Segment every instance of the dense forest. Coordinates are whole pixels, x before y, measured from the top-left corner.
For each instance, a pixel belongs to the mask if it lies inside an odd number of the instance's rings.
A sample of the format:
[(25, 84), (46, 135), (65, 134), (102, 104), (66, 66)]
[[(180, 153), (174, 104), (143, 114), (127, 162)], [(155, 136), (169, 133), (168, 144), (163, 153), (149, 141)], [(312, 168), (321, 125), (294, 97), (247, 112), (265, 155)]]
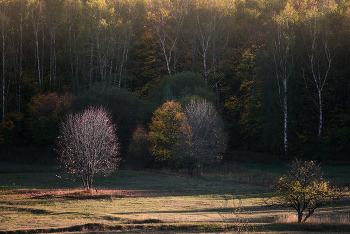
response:
[(56, 157), (54, 153), (59, 124), (67, 112), (76, 112), (90, 106), (104, 106), (110, 111), (117, 128), (122, 154), (126, 161), (150, 164), (150, 154), (137, 149), (147, 149), (147, 135), (153, 111), (170, 98), (184, 104), (193, 96), (204, 98), (213, 103), (222, 116), (229, 139), (228, 150), (248, 150), (286, 157), (323, 160), (350, 160), (350, 0), (0, 0), (1, 79), (1, 92), (0, 159), (28, 162), (50, 162)]

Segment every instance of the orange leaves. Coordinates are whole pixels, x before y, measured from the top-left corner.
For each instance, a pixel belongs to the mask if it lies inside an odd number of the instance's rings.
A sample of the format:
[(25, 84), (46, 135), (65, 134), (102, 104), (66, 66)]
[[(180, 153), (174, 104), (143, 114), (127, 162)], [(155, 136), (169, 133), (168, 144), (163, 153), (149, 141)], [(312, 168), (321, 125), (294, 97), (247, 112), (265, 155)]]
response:
[(173, 145), (177, 143), (179, 139), (179, 136), (185, 115), (183, 112), (180, 104), (174, 101), (170, 101), (165, 103), (155, 111), (150, 128), (150, 132), (148, 138), (151, 144), (150, 149), (151, 153), (160, 161), (165, 161), (172, 158), (175, 155), (172, 149)]

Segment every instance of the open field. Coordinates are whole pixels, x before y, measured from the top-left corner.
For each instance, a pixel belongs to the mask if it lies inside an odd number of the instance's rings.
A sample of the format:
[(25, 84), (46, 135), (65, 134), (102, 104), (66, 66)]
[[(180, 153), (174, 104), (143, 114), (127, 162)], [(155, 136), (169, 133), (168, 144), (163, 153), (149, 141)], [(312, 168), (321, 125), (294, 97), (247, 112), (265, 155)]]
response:
[[(264, 202), (271, 192), (268, 186), (268, 181), (281, 175), (284, 171), (283, 166), (260, 165), (254, 164), (242, 164), (226, 166), (207, 172), (204, 179), (189, 177), (185, 173), (117, 171), (108, 177), (97, 177), (98, 192), (88, 193), (79, 189), (81, 183), (76, 177), (58, 172), (46, 172), (40, 169), (41, 172), (13, 173), (0, 173), (0, 233), (13, 231), (34, 232), (110, 231), (115, 232), (184, 233), (206, 233), (210, 232), (221, 233), (241, 232), (276, 233), (308, 233), (308, 231), (346, 233), (350, 232), (350, 202), (345, 202), (317, 210), (313, 219), (304, 224), (295, 224), (296, 218), (292, 210), (267, 206)], [(346, 184), (349, 178), (348, 166), (334, 166), (325, 168), (325, 177), (333, 178), (336, 184)]]

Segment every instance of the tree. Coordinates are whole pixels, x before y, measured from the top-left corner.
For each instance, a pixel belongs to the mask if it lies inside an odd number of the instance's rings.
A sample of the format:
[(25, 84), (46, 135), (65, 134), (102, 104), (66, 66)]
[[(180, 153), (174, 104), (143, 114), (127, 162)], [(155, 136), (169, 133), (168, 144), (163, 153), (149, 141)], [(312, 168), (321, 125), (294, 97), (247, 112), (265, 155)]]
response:
[[(42, 74), (43, 70), (43, 56), (40, 61), (39, 44), (39, 34), (40, 30), (43, 26), (43, 12), (45, 9), (45, 5), (44, 1), (38, 0), (28, 0), (27, 4), (29, 17), (32, 23), (34, 38), (35, 36), (34, 44), (35, 42), (35, 58), (34, 63), (35, 61), (34, 70), (37, 64), (38, 78), (38, 82), (41, 87), (43, 83), (43, 79), (44, 75)], [(35, 82), (35, 77), (33, 77), (33, 85)], [(42, 44), (42, 47), (44, 47), (44, 44)], [(43, 41), (44, 43), (44, 38)]]
[(166, 0), (153, 0), (148, 2), (148, 20), (154, 29), (154, 37), (161, 49), (163, 53), (166, 63), (168, 75), (172, 76), (171, 61), (174, 65), (175, 74), (176, 72), (176, 63), (178, 59), (176, 52), (178, 45), (180, 34), (186, 11), (187, 5), (187, 0), (172, 1)]
[(95, 63), (96, 64), (100, 74), (100, 81), (104, 82), (107, 74), (108, 66), (115, 49), (116, 43), (115, 23), (114, 12), (113, 8), (109, 8), (105, 0), (90, 0), (86, 2), (86, 11), (89, 17), (90, 21), (86, 21), (89, 28), (90, 44), (90, 86), (92, 86), (92, 80)]
[(8, 2), (6, 1), (1, 1), (0, 4), (0, 16), (1, 32), (2, 48), (1, 52), (2, 56), (2, 88), (1, 86), (2, 93), (2, 124), (6, 123), (5, 122), (5, 92), (6, 86), (5, 87), (6, 70), (6, 42), (8, 35), (8, 26), (9, 20), (6, 14), (8, 6)]
[(197, 73), (189, 72), (180, 72), (173, 76), (165, 76), (162, 81), (158, 84), (153, 86), (149, 91), (149, 98), (154, 102), (161, 104), (170, 99), (174, 98), (182, 103), (181, 99), (186, 97), (195, 95), (213, 102), (215, 102), (215, 95), (211, 91), (206, 85), (203, 76)]
[(169, 101), (165, 103), (154, 112), (154, 117), (153, 115), (148, 138), (150, 145), (150, 150), (152, 155), (156, 157), (156, 160), (163, 161), (167, 164), (174, 159), (175, 154), (174, 153), (173, 146), (178, 143), (179, 139), (179, 135), (182, 130), (184, 121), (185, 115), (179, 103), (174, 101)]
[(81, 93), (73, 98), (72, 103), (72, 111), (77, 112), (81, 111), (91, 106), (105, 106), (110, 112), (113, 123), (117, 124), (118, 128), (118, 133), (120, 148), (121, 148), (120, 152), (121, 156), (125, 153), (132, 135), (132, 131), (140, 124), (150, 121), (153, 112), (155, 108), (152, 107), (138, 97), (127, 90), (116, 87), (104, 87), (104, 84), (97, 83), (89, 90)]
[(57, 66), (56, 43), (56, 34), (57, 28), (61, 21), (62, 13), (64, 5), (64, 2), (61, 0), (45, 0), (45, 4), (46, 10), (45, 12), (46, 22), (47, 23), (49, 28), (50, 42), (50, 86), (52, 83), (52, 79), (54, 86), (56, 83)]
[[(203, 0), (194, 0), (194, 10), (193, 17), (191, 20), (191, 32), (193, 35), (191, 36), (193, 45), (192, 46), (197, 51), (192, 51), (192, 53), (198, 52), (202, 60), (203, 66), (203, 71), (206, 84), (209, 82), (209, 73), (215, 70), (218, 60), (219, 54), (223, 51), (227, 44), (229, 31), (227, 13), (231, 6), (231, 1)], [(211, 64), (209, 62), (211, 56)]]
[(274, 19), (275, 23), (275, 27), (273, 31), (275, 32), (274, 38), (272, 40), (272, 44), (269, 57), (272, 63), (271, 68), (273, 74), (277, 80), (280, 105), (283, 113), (283, 131), (284, 147), (285, 157), (288, 158), (288, 87), (289, 79), (292, 73), (294, 66), (295, 61), (293, 48), (295, 43), (295, 38), (293, 30), (293, 24), (295, 24), (297, 20), (297, 15), (295, 10), (288, 2), (284, 10), (278, 15)]
[(79, 85), (78, 78), (79, 71), (78, 67), (79, 63), (78, 38), (77, 40), (78, 34), (78, 29), (77, 25), (82, 14), (82, 2), (79, 0), (66, 0), (64, 7), (66, 15), (66, 27), (68, 28), (68, 32), (67, 47), (70, 66), (71, 74), (71, 84), (73, 88), (73, 93), (79, 89)]
[[(310, 3), (309, 8), (305, 14), (305, 23), (304, 38), (306, 51), (306, 55), (304, 59), (304, 63), (307, 73), (303, 72), (303, 76), (306, 88), (312, 101), (316, 108), (318, 113), (318, 129), (317, 138), (319, 142), (322, 137), (322, 133), (324, 118), (324, 106), (323, 102), (324, 96), (324, 87), (329, 79), (329, 75), (334, 55), (335, 47), (330, 41), (330, 32), (329, 27), (330, 19), (328, 18), (337, 8), (337, 4), (333, 1), (328, 1), (320, 4)], [(309, 85), (316, 91), (316, 95), (314, 95)]]
[(107, 111), (101, 107), (89, 107), (88, 109), (76, 114), (68, 114), (65, 121), (62, 122), (60, 128), (60, 135), (58, 138), (58, 143), (61, 167), (67, 171), (67, 172), (77, 174), (82, 180), (85, 188), (91, 190), (94, 182), (94, 175), (97, 174), (102, 173), (106, 175), (117, 169), (120, 160), (117, 156), (119, 151), (119, 146), (115, 128)]
[(222, 125), (219, 119), (219, 117), (212, 103), (210, 103), (205, 100), (197, 101), (193, 98), (190, 103), (185, 108), (186, 118), (184, 118), (184, 126), (188, 125), (188, 127), (181, 128), (180, 141), (175, 147), (178, 154), (187, 159), (187, 161), (194, 162), (197, 169), (197, 175), (198, 177), (202, 176), (202, 168), (205, 163), (209, 163), (215, 161), (220, 161), (222, 152), (223, 154), (226, 149), (226, 137), (223, 131)]
[(147, 141), (148, 135), (147, 130), (141, 125), (139, 125), (134, 131), (132, 135), (132, 138), (129, 145), (126, 160), (125, 158), (126, 163), (133, 167), (134, 170), (139, 169), (150, 167), (154, 161), (154, 159), (150, 154), (149, 149), (148, 151), (149, 146), (149, 142)]
[(32, 142), (34, 145), (47, 146), (52, 146), (57, 136), (59, 130), (59, 126), (60, 118), (62, 117), (70, 110), (71, 106), (72, 95), (70, 93), (66, 93), (59, 96), (57, 93), (49, 93), (45, 94), (39, 94), (33, 97), (31, 101), (27, 106), (29, 115), (28, 120), (26, 124), (30, 133), (26, 133), (30, 136)]
[[(314, 212), (317, 208), (331, 204), (334, 200), (341, 199), (347, 191), (347, 188), (341, 190), (336, 187), (330, 187), (329, 182), (323, 180), (321, 166), (314, 161), (303, 161), (295, 159), (288, 165), (290, 169), (288, 176), (281, 177), (272, 187), (275, 191), (276, 198), (279, 205), (291, 207), (297, 211), (298, 217), (298, 222), (305, 222)], [(306, 216), (303, 215), (305, 210), (309, 211)]]

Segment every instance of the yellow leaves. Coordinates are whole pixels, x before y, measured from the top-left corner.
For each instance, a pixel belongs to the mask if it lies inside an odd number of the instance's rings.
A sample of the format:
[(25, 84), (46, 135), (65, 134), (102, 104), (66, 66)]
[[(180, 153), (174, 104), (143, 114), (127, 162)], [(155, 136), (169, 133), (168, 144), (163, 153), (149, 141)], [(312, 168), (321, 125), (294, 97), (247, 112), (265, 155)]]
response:
[(165, 103), (155, 111), (152, 120), (150, 127), (150, 132), (148, 138), (151, 144), (150, 150), (153, 155), (157, 157), (158, 160), (165, 160), (171, 158), (174, 154), (172, 148), (174, 144), (178, 141), (180, 132), (185, 116), (183, 112), (180, 104), (174, 101), (170, 101)]
[[(290, 165), (290, 177), (285, 176), (281, 177), (275, 184), (271, 186), (275, 191), (276, 198), (281, 205), (292, 207), (302, 216), (304, 210), (308, 210), (309, 214), (305, 217), (304, 221), (313, 213), (316, 208), (328, 205), (336, 199), (341, 199), (348, 190), (341, 190), (335, 187), (330, 187), (329, 182), (320, 180), (322, 173), (319, 172), (320, 166), (313, 161), (308, 162), (295, 159)], [(300, 218), (299, 222), (301, 222)]]
[(102, 19), (101, 18), (99, 27), (104, 28), (106, 28), (108, 25), (105, 19)]
[(297, 11), (294, 8), (288, 1), (285, 8), (279, 15), (278, 15), (273, 18), (273, 20), (281, 26), (289, 27), (289, 25), (297, 23), (298, 19), (299, 21), (299, 16)]
[(276, 23), (287, 28), (291, 26), (292, 24), (296, 24), (303, 21), (307, 21), (323, 17), (336, 11), (338, 7), (334, 0), (324, 1), (316, 1), (311, 0), (307, 1), (288, 1), (284, 9), (277, 15), (273, 19)]
[(106, 0), (90, 0), (86, 2), (86, 4), (89, 8), (94, 9), (96, 9), (100, 11), (103, 11), (107, 9), (107, 5), (105, 1)]

